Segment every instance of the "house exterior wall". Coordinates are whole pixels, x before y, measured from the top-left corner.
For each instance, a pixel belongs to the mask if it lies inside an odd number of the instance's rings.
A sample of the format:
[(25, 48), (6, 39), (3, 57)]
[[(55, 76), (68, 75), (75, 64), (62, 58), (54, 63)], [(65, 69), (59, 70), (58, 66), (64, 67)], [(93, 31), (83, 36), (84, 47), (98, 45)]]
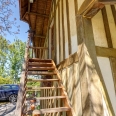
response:
[[(115, 73), (112, 70), (111, 63), (112, 63), (109, 57), (97, 57), (98, 61), (102, 74), (102, 75), (104, 79), (105, 84), (108, 91), (109, 96), (114, 110), (116, 115), (116, 94), (114, 85), (114, 81), (115, 75), (112, 74)], [(92, 22), (94, 37), (95, 45), (97, 46), (109, 48), (108, 43), (107, 37), (106, 35), (107, 31), (106, 33), (104, 23), (102, 12), (101, 11), (97, 13), (97, 15), (92, 18)], [(105, 6), (107, 15), (106, 19), (108, 19), (108, 21), (111, 37), (112, 44), (112, 48), (116, 48), (116, 37), (115, 35), (116, 31), (116, 27), (114, 19), (112, 12), (111, 6), (109, 5), (107, 5)], [(112, 77), (114, 76), (114, 78)]]
[[(55, 35), (56, 39), (55, 44), (55, 59), (54, 59), (59, 66), (62, 65), (62, 61), (64, 61), (70, 57), (70, 55), (74, 54), (74, 53), (79, 51), (79, 45), (80, 47), (79, 40), (79, 34), (77, 31), (78, 26), (77, 17), (76, 19), (78, 10), (81, 6), (84, 1), (85, 0), (54, 0), (53, 5), (54, 7), (51, 8), (50, 23), (53, 19), (54, 21), (54, 25), (56, 26), (55, 31)], [(109, 57), (98, 56), (100, 55), (96, 53), (96, 57), (98, 65), (99, 68), (102, 75), (100, 76), (98, 75), (97, 81), (101, 83), (100, 87), (104, 89), (106, 86), (106, 91), (101, 89), (101, 94), (102, 99), (101, 99), (103, 107), (104, 116), (110, 116), (112, 112), (109, 112), (110, 108), (111, 106), (116, 116), (116, 108), (115, 110), (116, 104), (116, 93), (115, 89), (116, 77), (116, 68), (115, 70), (112, 64), (116, 63), (116, 58), (113, 59), (108, 56)], [(80, 83), (81, 76), (79, 71), (81, 67), (79, 62), (73, 62), (71, 65), (61, 69), (59, 69), (62, 78), (63, 84), (65, 87), (72, 106), (77, 116), (78, 115), (79, 116), (83, 115), (82, 96), (83, 92), (85, 94), (82, 89)], [(92, 46), (96, 48), (96, 46), (110, 49), (111, 47), (109, 44), (108, 36), (106, 27), (104, 26), (106, 22), (104, 19), (103, 11), (101, 10), (91, 19), (87, 20), (91, 20), (92, 26), (93, 35), (93, 39), (95, 46)], [(105, 7), (111, 36), (111, 42), (113, 47), (111, 48), (115, 49), (116, 47), (116, 40), (115, 36), (116, 28), (115, 19), (110, 5), (106, 5)], [(92, 58), (88, 60), (85, 52), (85, 62), (83, 63), (91, 62)], [(107, 92), (109, 94), (104, 95), (103, 91)], [(90, 73), (86, 72), (85, 76)], [(74, 84), (78, 81), (78, 85)], [(86, 36), (84, 42), (86, 43)], [(90, 91), (92, 91), (91, 94), (94, 93), (91, 89)], [(89, 91), (89, 85), (88, 87), (88, 93)], [(106, 101), (108, 97), (109, 101)], [(111, 105), (108, 105), (110, 101)], [(93, 63), (95, 66), (96, 68), (96, 64)], [(105, 86), (102, 84), (105, 83)], [(79, 28), (83, 28), (85, 27), (81, 27)], [(99, 88), (98, 84), (97, 87)], [(116, 5), (115, 8), (116, 10)], [(96, 71), (98, 74), (97, 70)]]

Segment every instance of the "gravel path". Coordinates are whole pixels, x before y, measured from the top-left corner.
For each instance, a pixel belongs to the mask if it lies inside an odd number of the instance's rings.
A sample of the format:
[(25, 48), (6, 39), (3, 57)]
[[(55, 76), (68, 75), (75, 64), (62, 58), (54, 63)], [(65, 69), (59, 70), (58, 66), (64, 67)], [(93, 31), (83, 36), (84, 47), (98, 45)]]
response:
[(12, 103), (7, 102), (5, 103), (0, 103), (0, 116), (15, 116), (15, 112), (14, 112), (16, 107), (17, 106), (12, 104)]

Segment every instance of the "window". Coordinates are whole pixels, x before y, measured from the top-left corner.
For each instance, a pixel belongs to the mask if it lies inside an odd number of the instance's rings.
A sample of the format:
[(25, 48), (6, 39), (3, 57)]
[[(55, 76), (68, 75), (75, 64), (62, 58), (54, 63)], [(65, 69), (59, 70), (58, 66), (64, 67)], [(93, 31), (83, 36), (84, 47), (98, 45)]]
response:
[(10, 90), (11, 88), (11, 86), (9, 85), (6, 85), (2, 86), (2, 89), (5, 90)]
[(17, 85), (12, 85), (12, 89), (19, 89), (19, 86)]

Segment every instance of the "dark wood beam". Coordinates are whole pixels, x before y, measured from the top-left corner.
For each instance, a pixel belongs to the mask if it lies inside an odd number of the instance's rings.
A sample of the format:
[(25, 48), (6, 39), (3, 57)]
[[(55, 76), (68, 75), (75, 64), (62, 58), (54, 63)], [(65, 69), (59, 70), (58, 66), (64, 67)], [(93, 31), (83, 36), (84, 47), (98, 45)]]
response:
[(105, 4), (116, 4), (116, 0), (85, 0), (82, 4), (78, 12), (76, 13), (79, 15), (83, 15), (84, 17), (91, 18), (97, 14), (97, 12), (103, 8)]
[(98, 2), (105, 4), (116, 4), (116, 0), (98, 0)]
[(25, 6), (21, 7), (21, 11), (22, 10), (28, 7), (27, 4)]
[(116, 49), (113, 48), (109, 48), (96, 46), (96, 52), (97, 56), (104, 57), (112, 57), (116, 58)]
[(45, 38), (45, 36), (41, 35), (34, 35), (34, 37), (43, 38)]
[(49, 18), (49, 15), (42, 14), (33, 12), (27, 12), (27, 14), (36, 15), (42, 17)]
[(67, 22), (68, 34), (68, 49), (69, 55), (72, 54), (72, 50), (71, 41), (71, 37), (70, 26), (69, 13), (69, 5), (68, 0), (66, 0), (66, 10), (67, 18)]
[(104, 6), (105, 5), (95, 0), (94, 1), (90, 0), (85, 0), (81, 6), (78, 12), (77, 13), (78, 15), (82, 15), (87, 18), (91, 18), (96, 15), (98, 11), (102, 9)]

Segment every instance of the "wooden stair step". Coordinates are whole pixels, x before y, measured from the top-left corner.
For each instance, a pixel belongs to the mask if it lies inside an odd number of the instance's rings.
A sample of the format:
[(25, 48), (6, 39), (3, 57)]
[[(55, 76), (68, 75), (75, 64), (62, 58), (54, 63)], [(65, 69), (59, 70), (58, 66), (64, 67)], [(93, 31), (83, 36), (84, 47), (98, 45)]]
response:
[(43, 114), (48, 113), (62, 112), (70, 111), (71, 109), (68, 107), (60, 107), (56, 108), (52, 108), (46, 109), (35, 110), (33, 111), (33, 115)]
[(47, 66), (45, 67), (52, 67), (54, 65), (51, 63), (44, 63), (40, 62), (42, 63), (34, 62), (29, 62), (29, 64), (27, 65), (32, 66), (43, 67)]
[(34, 81), (32, 82), (37, 81), (41, 81), (45, 82), (48, 81), (46, 82), (51, 81), (59, 81), (59, 79), (27, 79), (27, 81)]
[(30, 71), (43, 70), (54, 70), (56, 68), (54, 67), (32, 67), (30, 68), (29, 66), (28, 70)]
[(27, 74), (30, 75), (56, 75), (58, 73), (54, 72), (42, 71), (28, 71)]
[(36, 58), (33, 58), (29, 59), (29, 62), (42, 62), (47, 63), (45, 62), (50, 63), (53, 61), (50, 59), (42, 59)]
[(26, 91), (40, 91), (42, 89), (62, 89), (62, 87), (36, 87), (38, 88), (30, 87), (26, 87)]
[[(67, 98), (64, 96), (53, 96), (49, 97), (33, 97), (37, 100), (41, 100), (52, 99), (58, 99)], [(31, 98), (27, 99), (29, 98), (25, 99), (28, 100), (33, 99)]]

